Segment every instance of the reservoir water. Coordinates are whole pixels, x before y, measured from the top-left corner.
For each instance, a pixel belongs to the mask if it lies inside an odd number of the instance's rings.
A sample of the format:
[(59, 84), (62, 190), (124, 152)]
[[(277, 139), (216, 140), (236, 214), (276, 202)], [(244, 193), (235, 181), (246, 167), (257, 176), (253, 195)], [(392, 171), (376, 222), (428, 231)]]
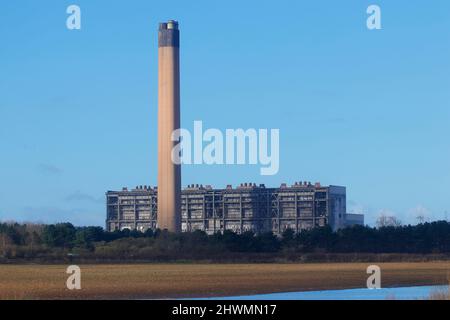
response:
[(448, 292), (448, 286), (443, 285), (441, 286), (423, 286), (403, 287), (372, 289), (363, 288), (359, 289), (332, 290), (314, 291), (292, 292), (265, 294), (242, 296), (235, 296), (214, 298), (212, 299), (225, 300), (387, 300), (391, 299), (396, 300), (408, 300), (425, 299), (429, 298), (430, 294), (437, 292)]

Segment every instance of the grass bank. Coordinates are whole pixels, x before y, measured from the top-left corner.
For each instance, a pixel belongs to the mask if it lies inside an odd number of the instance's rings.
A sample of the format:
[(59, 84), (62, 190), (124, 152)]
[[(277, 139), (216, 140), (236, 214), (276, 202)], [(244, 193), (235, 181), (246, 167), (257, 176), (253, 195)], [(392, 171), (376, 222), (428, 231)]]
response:
[[(66, 289), (65, 284), (68, 276), (65, 272), (67, 265), (0, 265), (0, 299), (128, 299), (197, 297), (239, 295), (295, 291), (354, 288), (364, 287), (367, 279), (366, 269), (369, 263), (316, 263), (300, 264), (296, 263), (250, 264), (187, 264), (120, 264), (80, 265), (82, 272), (82, 290), (72, 291)], [(449, 282), (450, 262), (404, 262), (402, 263), (377, 263), (382, 269), (382, 287), (428, 285), (441, 285)]]

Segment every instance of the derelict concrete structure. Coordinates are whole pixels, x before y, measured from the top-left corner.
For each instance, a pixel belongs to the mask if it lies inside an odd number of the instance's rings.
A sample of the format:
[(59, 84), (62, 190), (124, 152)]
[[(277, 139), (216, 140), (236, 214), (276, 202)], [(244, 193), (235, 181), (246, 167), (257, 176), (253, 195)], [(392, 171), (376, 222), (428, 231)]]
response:
[(179, 51), (179, 33), (178, 22), (171, 20), (166, 23), (160, 23), (158, 35), (158, 195), (158, 213), (157, 222), (158, 228), (163, 229), (173, 232), (181, 232), (181, 166), (173, 163), (172, 158), (172, 150), (176, 143), (172, 141), (172, 134), (175, 130), (180, 128), (180, 74)]
[[(256, 233), (271, 232), (278, 235), (282, 234), (285, 230), (290, 229), (297, 233), (317, 227), (328, 225), (334, 230), (338, 230), (347, 226), (364, 224), (364, 216), (357, 214), (347, 214), (346, 209), (346, 188), (341, 186), (324, 186), (319, 183), (312, 184), (308, 182), (297, 182), (290, 186), (284, 183), (275, 188), (266, 188), (264, 184), (244, 183), (234, 188), (230, 185), (223, 189), (214, 189), (210, 186), (190, 185), (182, 190), (181, 214), (182, 220), (182, 231), (187, 232), (202, 230), (209, 234), (230, 230), (237, 233), (252, 231)], [(107, 191), (106, 196), (107, 215), (106, 226), (107, 231), (122, 230), (126, 229), (144, 231), (157, 228), (159, 197), (159, 189), (146, 186), (138, 186), (134, 189), (130, 190), (124, 187), (122, 191)]]
[(159, 25), (158, 58), (158, 187), (138, 186), (132, 190), (125, 188), (120, 191), (107, 191), (106, 196), (106, 207), (107, 211), (106, 230), (111, 231), (128, 229), (141, 231), (160, 229), (174, 232), (202, 230), (210, 234), (230, 230), (239, 233), (250, 231), (257, 233), (272, 232), (278, 235), (289, 229), (297, 233), (317, 227), (329, 225), (334, 231), (348, 226), (364, 224), (364, 216), (359, 214), (347, 214), (346, 209), (346, 188), (342, 186), (323, 186), (319, 183), (297, 182), (290, 186), (284, 183), (274, 188), (266, 188), (264, 184), (244, 183), (235, 188), (230, 185), (222, 189), (214, 189), (210, 186), (190, 185), (181, 191), (181, 167), (172, 161), (172, 151), (177, 142), (172, 141), (172, 133), (180, 127), (180, 84), (179, 35), (178, 22), (170, 21)]

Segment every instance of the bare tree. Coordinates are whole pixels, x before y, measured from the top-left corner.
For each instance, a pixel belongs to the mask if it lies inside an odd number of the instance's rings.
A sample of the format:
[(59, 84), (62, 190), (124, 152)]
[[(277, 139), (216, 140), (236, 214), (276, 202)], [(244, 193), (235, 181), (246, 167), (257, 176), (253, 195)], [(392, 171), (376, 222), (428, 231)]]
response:
[(402, 224), (401, 220), (391, 215), (387, 215), (383, 212), (382, 212), (377, 219), (376, 224), (377, 228), (388, 227), (398, 227), (402, 225)]
[(422, 214), (418, 214), (416, 217), (417, 220), (419, 224), (423, 224), (425, 221), (425, 216)]
[(40, 242), (42, 234), (44, 227), (42, 224), (31, 223), (27, 223), (25, 226), (25, 230), (26, 232), (25, 237), (26, 243), (29, 247), (31, 252), (33, 252), (33, 250), (36, 244)]
[(6, 257), (8, 248), (11, 243), (11, 241), (10, 237), (7, 236), (6, 233), (1, 233), (0, 235), (1, 241), (0, 239), (0, 243), (2, 247), (2, 256), (5, 257)]
[(430, 212), (428, 209), (421, 205), (419, 205), (414, 208), (410, 209), (410, 215), (414, 217), (417, 221), (418, 224), (422, 224), (430, 220)]

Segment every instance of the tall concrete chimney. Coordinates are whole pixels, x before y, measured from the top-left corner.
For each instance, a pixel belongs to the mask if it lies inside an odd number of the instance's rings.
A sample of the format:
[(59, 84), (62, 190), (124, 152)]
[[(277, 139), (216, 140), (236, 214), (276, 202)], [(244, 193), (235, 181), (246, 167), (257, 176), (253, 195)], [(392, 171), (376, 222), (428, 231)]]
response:
[(171, 136), (173, 131), (180, 128), (180, 82), (179, 59), (179, 33), (178, 22), (171, 20), (166, 23), (160, 23), (159, 27), (158, 42), (158, 143), (158, 209), (157, 222), (158, 228), (163, 229), (173, 232), (181, 232), (181, 166), (173, 163), (171, 156), (172, 150), (176, 143), (171, 140)]

